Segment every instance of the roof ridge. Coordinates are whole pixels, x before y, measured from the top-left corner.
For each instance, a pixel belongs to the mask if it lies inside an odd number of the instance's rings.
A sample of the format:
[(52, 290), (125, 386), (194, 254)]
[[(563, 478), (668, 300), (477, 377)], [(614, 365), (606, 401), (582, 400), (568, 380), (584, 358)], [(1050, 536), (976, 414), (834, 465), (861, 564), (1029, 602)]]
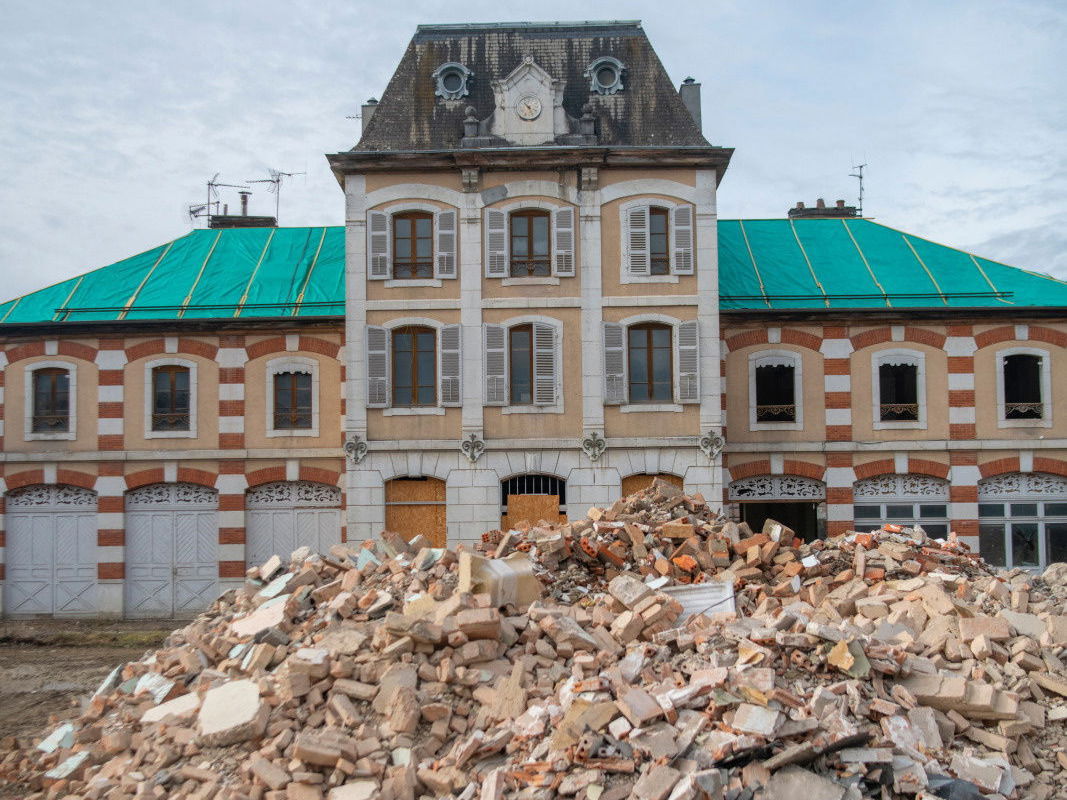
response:
[(486, 30), (554, 28), (597, 27), (613, 26), (618, 27), (641, 27), (641, 20), (586, 20), (582, 21), (520, 21), (508, 22), (419, 24), (416, 28), (417, 32), (437, 31), (448, 32), (467, 30)]

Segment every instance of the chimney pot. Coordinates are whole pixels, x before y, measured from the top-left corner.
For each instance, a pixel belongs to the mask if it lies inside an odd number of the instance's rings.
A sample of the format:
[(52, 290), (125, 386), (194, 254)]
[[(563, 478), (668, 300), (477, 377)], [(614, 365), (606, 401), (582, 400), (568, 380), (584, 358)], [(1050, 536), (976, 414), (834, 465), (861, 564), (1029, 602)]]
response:
[(239, 191), (241, 206), (241, 216), (248, 216), (248, 202), (251, 192), (247, 191)]
[(818, 198), (817, 201), (816, 207), (820, 209), (825, 209), (826, 205), (825, 204), (825, 200), (822, 198)]
[(797, 210), (798, 209), (804, 209), (805, 205), (803, 201), (798, 201), (796, 205)]
[(361, 130), (365, 132), (375, 111), (379, 101), (373, 97), (361, 106), (361, 120), (362, 126)]
[(845, 200), (839, 198), (836, 202), (836, 207), (839, 209), (843, 209), (845, 206)]

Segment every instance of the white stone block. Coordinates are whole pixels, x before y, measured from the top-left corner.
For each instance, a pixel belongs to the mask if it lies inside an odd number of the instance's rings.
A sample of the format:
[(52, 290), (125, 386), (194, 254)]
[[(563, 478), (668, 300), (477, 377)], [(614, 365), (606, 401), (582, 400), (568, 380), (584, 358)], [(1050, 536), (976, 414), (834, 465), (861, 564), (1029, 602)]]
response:
[(825, 409), (825, 423), (828, 425), (850, 425), (852, 421), (851, 409), (846, 408), (842, 409)]

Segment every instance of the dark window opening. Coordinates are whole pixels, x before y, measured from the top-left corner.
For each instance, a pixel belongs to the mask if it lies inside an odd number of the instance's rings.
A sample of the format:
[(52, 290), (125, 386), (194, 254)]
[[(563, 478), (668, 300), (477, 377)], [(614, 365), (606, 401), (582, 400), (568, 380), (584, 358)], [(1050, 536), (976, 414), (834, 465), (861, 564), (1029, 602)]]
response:
[(510, 276), (515, 277), (546, 277), (551, 275), (549, 237), (549, 212), (538, 210), (514, 211), (510, 216)]
[(669, 233), (668, 212), (665, 208), (653, 207), (649, 209), (649, 233), (650, 275), (668, 275), (670, 271), (669, 250)]
[(69, 408), (69, 371), (61, 368), (44, 368), (32, 372), (33, 390), (33, 406), (31, 427), (33, 432), (50, 433), (69, 432), (70, 421)]
[(273, 424), (275, 430), (306, 430), (312, 428), (312, 375), (304, 372), (282, 372), (274, 375), (274, 403)]
[(189, 431), (191, 410), (190, 381), (190, 370), (186, 367), (174, 365), (167, 365), (152, 368), (152, 407), (151, 430), (156, 431)]
[(1044, 419), (1044, 407), (1041, 389), (1042, 360), (1040, 356), (1021, 354), (1017, 354), (1004, 357), (1003, 368), (1005, 419)]
[(436, 406), (436, 333), (433, 329), (424, 327), (405, 327), (394, 330), (392, 335), (393, 407)]
[(433, 214), (422, 212), (405, 212), (393, 216), (393, 279), (433, 278)]
[(529, 405), (533, 403), (533, 325), (522, 325), (514, 327), (509, 330), (509, 347), (510, 405)]
[(879, 368), (880, 406), (880, 421), (919, 421), (918, 391), (918, 367), (914, 364), (881, 364)]
[(452, 92), (456, 92), (462, 87), (463, 79), (461, 74), (455, 70), (451, 70), (442, 75), (442, 84), (447, 91)]
[(755, 372), (756, 399), (756, 422), (795, 422), (797, 418), (795, 391), (795, 367), (791, 365), (775, 364), (757, 366)]
[(673, 398), (673, 372), (672, 331), (668, 325), (648, 323), (631, 326), (628, 330), (629, 403), (635, 404), (671, 402)]

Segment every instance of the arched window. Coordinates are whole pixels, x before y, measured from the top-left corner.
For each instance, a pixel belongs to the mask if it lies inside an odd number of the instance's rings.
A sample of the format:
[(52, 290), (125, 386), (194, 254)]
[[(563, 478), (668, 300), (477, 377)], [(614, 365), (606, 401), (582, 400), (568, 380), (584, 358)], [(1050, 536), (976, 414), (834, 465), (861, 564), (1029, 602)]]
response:
[(510, 231), (510, 277), (547, 277), (551, 275), (550, 232), (550, 217), (548, 212), (540, 209), (524, 209), (510, 213), (509, 217)]
[(800, 429), (803, 424), (802, 404), (802, 356), (798, 353), (786, 350), (756, 351), (749, 355), (749, 428), (753, 430), (774, 429)]
[(434, 275), (433, 252), (433, 214), (421, 211), (410, 211), (393, 215), (393, 279), (432, 279)]
[(436, 405), (436, 332), (430, 327), (406, 326), (392, 330), (392, 357), (393, 407), (431, 406)]
[(318, 364), (314, 359), (302, 357), (285, 357), (269, 361), (267, 368), (268, 383), (267, 426), (267, 437), (291, 436), (317, 436), (319, 428), (318, 393), (319, 389)]
[(872, 382), (874, 410), (873, 421), (874, 429), (920, 428), (925, 426), (926, 413), (925, 382), (925, 358), (923, 353), (910, 350), (893, 349), (878, 351), (872, 354)]
[(70, 371), (60, 367), (46, 367), (32, 371), (32, 416), (31, 431), (35, 433), (64, 433), (70, 431)]
[(980, 554), (988, 563), (1009, 568), (1043, 569), (1049, 563), (1067, 560), (1067, 478), (1043, 473), (1009, 473), (980, 480), (978, 485)]
[(935, 477), (916, 474), (886, 474), (854, 482), (853, 492), (854, 512), (856, 529), (864, 531), (877, 529), (888, 522), (910, 526), (918, 524), (930, 535), (940, 538), (947, 537), (949, 530), (948, 508), (949, 498), (949, 486), (947, 481)]
[(658, 323), (642, 323), (628, 327), (627, 336), (629, 398), (630, 404), (649, 403), (670, 403), (673, 398), (673, 371), (672, 330), (670, 326)]
[(151, 431), (190, 431), (191, 391), (191, 376), (189, 367), (175, 364), (168, 364), (154, 367), (151, 372), (151, 388), (152, 396)]
[(1005, 404), (1005, 419), (1041, 419), (1043, 415), (1043, 403), (1041, 382), (1042, 360), (1040, 356), (1029, 354), (1014, 354), (1003, 357), (1004, 398)]

